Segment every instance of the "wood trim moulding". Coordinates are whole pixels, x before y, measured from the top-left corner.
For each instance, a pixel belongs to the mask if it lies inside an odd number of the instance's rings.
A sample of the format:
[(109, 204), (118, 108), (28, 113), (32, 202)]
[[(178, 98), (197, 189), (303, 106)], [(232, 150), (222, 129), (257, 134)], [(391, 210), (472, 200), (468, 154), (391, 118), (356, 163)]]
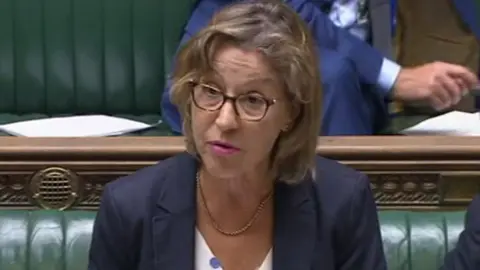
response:
[[(184, 137), (119, 137), (97, 138), (25, 138), (5, 137), (0, 139), (0, 208), (29, 208), (37, 207), (59, 209), (97, 209), (104, 185), (108, 182), (178, 153), (184, 151)], [(371, 179), (374, 196), (380, 208), (391, 209), (444, 209), (465, 207), (476, 193), (480, 192), (480, 137), (435, 137), (378, 136), (374, 137), (319, 137), (317, 152), (323, 156), (338, 160), (367, 174)]]
[[(115, 137), (85, 138), (40, 138), (6, 137), (0, 138), (0, 158), (12, 158), (28, 160), (54, 159), (85, 160), (98, 159), (121, 160), (157, 160), (184, 151), (184, 137)], [(322, 155), (343, 160), (370, 160), (374, 159), (393, 160), (429, 159), (436, 160), (463, 160), (474, 159), (480, 156), (480, 137), (414, 136), (369, 136), (355, 137), (318, 137), (317, 152)]]

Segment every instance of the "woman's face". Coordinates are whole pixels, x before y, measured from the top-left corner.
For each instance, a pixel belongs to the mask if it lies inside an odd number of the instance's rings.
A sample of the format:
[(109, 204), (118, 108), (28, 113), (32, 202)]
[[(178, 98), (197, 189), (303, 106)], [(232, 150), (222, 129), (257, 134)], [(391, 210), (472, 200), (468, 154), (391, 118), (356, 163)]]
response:
[[(203, 79), (200, 85), (195, 86), (193, 92), (195, 103), (191, 105), (192, 115), (192, 127), (195, 143), (204, 165), (208, 171), (216, 176), (228, 178), (238, 176), (254, 170), (264, 170), (268, 166), (272, 149), (277, 138), (290, 122), (291, 113), (280, 82), (260, 53), (255, 51), (246, 51), (232, 45), (225, 45), (217, 53), (214, 59), (214, 74)], [(215, 104), (220, 104), (224, 96), (234, 98), (225, 101), (222, 106)], [(266, 107), (266, 113), (261, 118)]]

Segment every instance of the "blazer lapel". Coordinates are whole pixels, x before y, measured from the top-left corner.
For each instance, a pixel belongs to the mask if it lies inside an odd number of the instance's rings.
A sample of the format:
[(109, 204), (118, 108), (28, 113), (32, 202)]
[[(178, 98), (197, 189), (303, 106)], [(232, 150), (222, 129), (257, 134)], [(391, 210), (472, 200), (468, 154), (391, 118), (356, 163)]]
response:
[(311, 269), (317, 235), (317, 226), (316, 209), (315, 205), (316, 201), (313, 197), (313, 188), (310, 181), (306, 181), (296, 186), (282, 184), (277, 184), (275, 196), (275, 223), (273, 257), (273, 269), (278, 270), (289, 270), (293, 269), (300, 270), (304, 270)]
[(157, 205), (156, 213), (152, 220), (153, 240), (153, 247), (155, 262), (155, 270), (162, 270), (194, 269), (194, 259), (196, 212), (195, 203), (196, 199), (195, 184), (195, 176), (197, 168), (197, 163), (195, 159), (188, 154), (183, 154), (178, 157), (178, 162), (169, 168), (169, 172), (165, 174), (166, 179), (161, 189)]

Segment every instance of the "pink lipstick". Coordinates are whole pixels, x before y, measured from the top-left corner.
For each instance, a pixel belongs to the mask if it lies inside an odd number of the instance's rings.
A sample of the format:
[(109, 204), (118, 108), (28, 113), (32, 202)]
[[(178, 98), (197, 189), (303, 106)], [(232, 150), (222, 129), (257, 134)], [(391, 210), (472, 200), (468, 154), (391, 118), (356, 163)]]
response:
[(213, 152), (218, 155), (225, 156), (232, 155), (238, 153), (240, 150), (240, 148), (236, 147), (231, 144), (221, 141), (210, 141), (212, 142), (208, 142)]

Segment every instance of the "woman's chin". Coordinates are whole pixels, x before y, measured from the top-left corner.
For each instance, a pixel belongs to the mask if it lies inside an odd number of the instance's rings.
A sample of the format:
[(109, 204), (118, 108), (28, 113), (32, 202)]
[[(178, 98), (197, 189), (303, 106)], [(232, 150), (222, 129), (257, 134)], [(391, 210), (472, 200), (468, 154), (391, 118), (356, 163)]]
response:
[(204, 169), (206, 169), (208, 174), (220, 178), (232, 178), (241, 174), (243, 165), (242, 163), (231, 160), (221, 160), (214, 158), (209, 158), (205, 157), (207, 158), (202, 158)]

